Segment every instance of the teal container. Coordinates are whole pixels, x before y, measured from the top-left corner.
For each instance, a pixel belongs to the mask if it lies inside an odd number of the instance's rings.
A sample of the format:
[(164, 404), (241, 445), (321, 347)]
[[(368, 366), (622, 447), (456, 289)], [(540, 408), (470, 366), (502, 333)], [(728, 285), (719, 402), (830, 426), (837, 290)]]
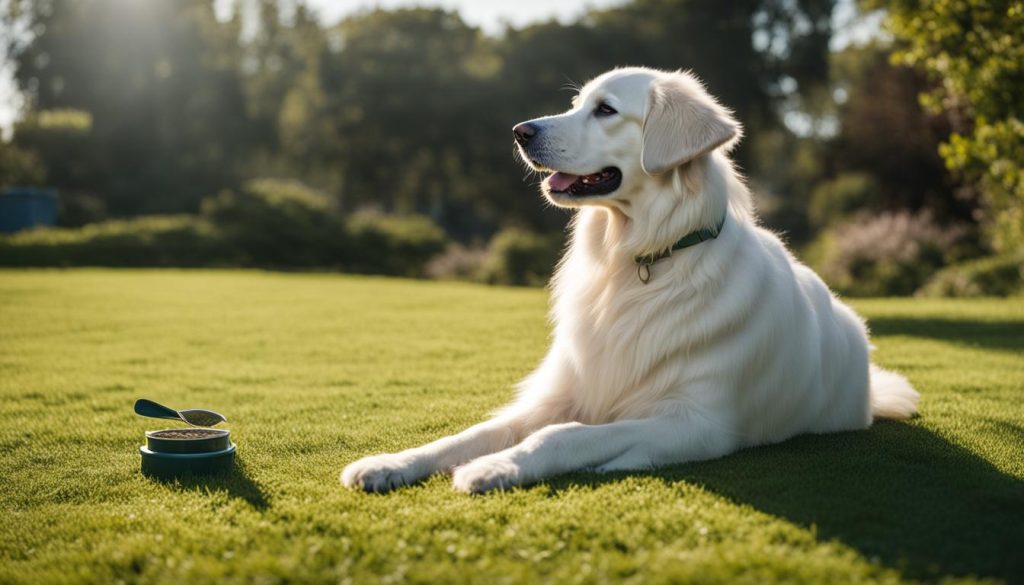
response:
[(203, 475), (229, 471), (234, 465), (235, 446), (230, 439), (230, 430), (199, 428), (185, 428), (146, 432), (147, 445), (140, 447), (142, 472), (149, 476), (159, 478), (172, 478), (188, 475)]
[(56, 224), (57, 216), (57, 194), (55, 190), (24, 187), (10, 187), (0, 192), (0, 232), (11, 233), (40, 226), (52, 226)]

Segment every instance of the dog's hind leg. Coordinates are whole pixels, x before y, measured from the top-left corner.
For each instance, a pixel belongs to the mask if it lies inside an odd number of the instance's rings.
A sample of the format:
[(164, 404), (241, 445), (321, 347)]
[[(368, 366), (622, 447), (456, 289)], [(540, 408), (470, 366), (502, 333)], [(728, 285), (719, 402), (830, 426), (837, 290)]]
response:
[(676, 463), (717, 458), (733, 451), (738, 447), (738, 440), (718, 422), (706, 417), (684, 412), (647, 419), (622, 421), (601, 425), (586, 425), (575, 423), (552, 425), (540, 430), (513, 447), (472, 461), (454, 471), (452, 484), (456, 490), (475, 493), (532, 483), (551, 476), (583, 469), (605, 471), (647, 469)]

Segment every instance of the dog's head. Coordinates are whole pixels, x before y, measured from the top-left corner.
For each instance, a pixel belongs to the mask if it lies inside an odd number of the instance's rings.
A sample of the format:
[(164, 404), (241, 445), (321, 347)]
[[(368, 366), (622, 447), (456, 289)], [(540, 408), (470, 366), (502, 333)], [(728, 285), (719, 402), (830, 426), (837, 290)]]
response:
[(731, 147), (741, 134), (740, 126), (726, 109), (710, 96), (696, 77), (686, 72), (665, 72), (643, 68), (624, 68), (605, 73), (587, 84), (573, 100), (571, 109), (563, 114), (535, 119), (516, 125), (513, 131), (521, 155), (533, 169), (552, 173), (543, 181), (543, 192), (554, 204), (565, 207), (628, 202), (648, 181), (649, 177), (661, 175), (722, 147)]

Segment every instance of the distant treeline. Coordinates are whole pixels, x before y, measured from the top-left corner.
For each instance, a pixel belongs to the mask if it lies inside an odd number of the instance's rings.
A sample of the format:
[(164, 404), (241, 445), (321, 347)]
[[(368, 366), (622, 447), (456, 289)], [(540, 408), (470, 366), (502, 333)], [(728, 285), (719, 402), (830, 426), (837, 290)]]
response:
[[(894, 40), (832, 50), (835, 0), (634, 0), (616, 8), (589, 11), (575, 24), (543, 23), (493, 36), (463, 22), (456, 13), (432, 9), (363, 12), (332, 25), (322, 23), (298, 0), (238, 0), (219, 19), (213, 0), (126, 2), (119, 0), (11, 0), (5, 4), (6, 51), (27, 106), (10, 141), (0, 145), (0, 184), (46, 184), (62, 192), (61, 222), (68, 227), (137, 215), (199, 213), (201, 201), (227, 189), (241, 192), (251, 178), (297, 179), (326, 196), (340, 217), (368, 208), (387, 214), (425, 214), (453, 240), (471, 246), (508, 227), (543, 234), (561, 231), (568, 215), (539, 203), (531, 176), (513, 158), (510, 128), (518, 121), (566, 109), (576, 85), (617, 64), (693, 69), (744, 124), (746, 137), (735, 155), (753, 185), (765, 222), (824, 263), (843, 267), (840, 280), (877, 279), (905, 264), (924, 266), (925, 275), (948, 263), (988, 254), (1019, 252), (1014, 222), (1023, 217), (1020, 161), (1001, 154), (1020, 147), (1019, 111), (992, 132), (996, 155), (970, 141), (981, 111), (991, 121), (1021, 102), (1022, 83), (985, 59), (999, 55), (1009, 71), (1021, 45), (1021, 12), (1004, 3), (966, 3), (939, 10), (924, 1), (888, 5)], [(967, 29), (995, 34), (993, 44), (975, 41), (966, 68), (956, 62), (941, 75), (925, 66), (929, 53), (955, 55), (954, 39), (915, 29), (915, 13), (962, 36)], [(922, 108), (918, 95), (950, 87), (976, 67), (985, 74), (969, 84), (1001, 97), (993, 104), (962, 94), (936, 96), (934, 108)], [(856, 248), (873, 231), (899, 232), (889, 256)], [(913, 291), (922, 277), (877, 291)], [(907, 247), (937, 251), (907, 258)]]
[[(69, 222), (83, 222), (101, 213), (116, 216), (197, 211), (200, 199), (260, 175), (297, 178), (332, 195), (344, 211), (370, 206), (386, 211), (427, 213), (458, 238), (485, 235), (510, 222), (541, 231), (561, 227), (566, 215), (538, 204), (530, 179), (513, 157), (510, 128), (518, 121), (566, 109), (577, 85), (616, 65), (639, 64), (669, 69), (693, 68), (746, 125), (748, 138), (737, 153), (744, 170), (757, 178), (774, 178), (771, 191), (797, 210), (809, 193), (791, 193), (785, 173), (809, 173), (813, 183), (823, 172), (796, 167), (800, 141), (780, 122), (787, 108), (809, 108), (812, 95), (829, 90), (833, 0), (682, 1), (640, 0), (612, 10), (591, 11), (576, 24), (541, 23), (494, 38), (463, 22), (456, 13), (433, 9), (364, 12), (331, 26), (321, 25), (301, 2), (254, 0), (236, 2), (228, 19), (218, 19), (212, 0), (125, 2), (118, 0), (13, 0), (7, 26), (18, 31), (9, 53), (29, 108), (14, 134), (14, 144), (37, 158), (47, 182), (69, 197), (89, 197)], [(935, 149), (940, 134), (917, 138), (935, 165), (919, 176), (933, 183), (944, 174)], [(803, 233), (802, 218), (789, 218), (785, 227)], [(916, 87), (903, 96), (913, 106)]]

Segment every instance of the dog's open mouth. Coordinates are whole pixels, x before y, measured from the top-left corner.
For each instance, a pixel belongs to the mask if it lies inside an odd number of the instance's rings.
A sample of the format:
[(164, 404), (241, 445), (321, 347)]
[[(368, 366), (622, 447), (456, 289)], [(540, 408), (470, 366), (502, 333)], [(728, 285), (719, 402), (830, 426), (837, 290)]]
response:
[(622, 173), (617, 167), (607, 167), (599, 172), (586, 175), (576, 175), (560, 172), (555, 172), (547, 178), (547, 185), (551, 192), (568, 194), (574, 196), (593, 196), (609, 194), (617, 189), (621, 185)]

